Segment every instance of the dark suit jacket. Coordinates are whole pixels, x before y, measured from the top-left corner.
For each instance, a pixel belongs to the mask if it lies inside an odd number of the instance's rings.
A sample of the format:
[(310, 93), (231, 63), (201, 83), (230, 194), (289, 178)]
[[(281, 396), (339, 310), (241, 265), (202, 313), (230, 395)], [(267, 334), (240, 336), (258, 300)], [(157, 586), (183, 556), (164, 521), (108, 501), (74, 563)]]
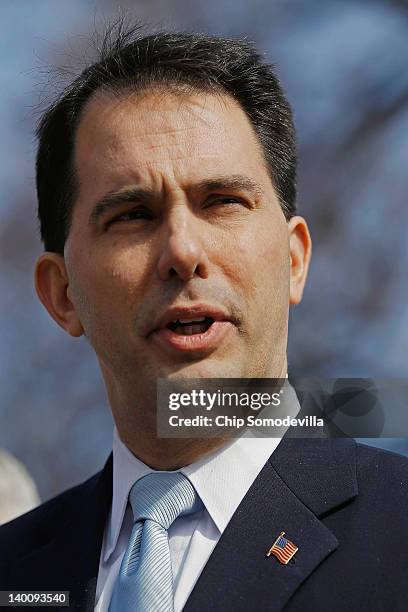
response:
[[(184, 612), (232, 611), (339, 612), (408, 611), (408, 460), (399, 455), (358, 444), (353, 439), (292, 439), (286, 436), (265, 465), (235, 513), (209, 559), (184, 608)], [(0, 528), (0, 590), (24, 589), (70, 590), (71, 609), (84, 612), (93, 610), (100, 552), (105, 522), (110, 507), (112, 491), (112, 455), (102, 471), (86, 481)], [(289, 565), (283, 565), (273, 556), (267, 557), (266, 553), (281, 531), (300, 548)]]

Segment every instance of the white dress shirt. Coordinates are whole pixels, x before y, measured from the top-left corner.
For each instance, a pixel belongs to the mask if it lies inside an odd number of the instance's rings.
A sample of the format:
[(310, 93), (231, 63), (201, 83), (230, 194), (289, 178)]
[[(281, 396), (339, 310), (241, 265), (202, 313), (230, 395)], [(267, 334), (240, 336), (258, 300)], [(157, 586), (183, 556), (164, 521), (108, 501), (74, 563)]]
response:
[[(204, 505), (203, 510), (192, 515), (178, 517), (168, 530), (170, 552), (174, 582), (174, 612), (181, 611), (213, 550), (237, 508), (264, 465), (279, 444), (281, 438), (256, 437), (248, 430), (245, 435), (234, 439), (214, 452), (185, 467), (178, 469), (192, 482)], [(128, 543), (133, 524), (133, 517), (128, 497), (131, 488), (137, 480), (155, 471), (134, 456), (122, 442), (115, 427), (113, 437), (113, 495), (111, 509), (106, 522), (100, 560), (96, 594), (95, 612), (108, 612), (110, 601), (123, 556)], [(296, 417), (300, 407), (294, 389), (287, 383), (285, 407), (286, 413)]]

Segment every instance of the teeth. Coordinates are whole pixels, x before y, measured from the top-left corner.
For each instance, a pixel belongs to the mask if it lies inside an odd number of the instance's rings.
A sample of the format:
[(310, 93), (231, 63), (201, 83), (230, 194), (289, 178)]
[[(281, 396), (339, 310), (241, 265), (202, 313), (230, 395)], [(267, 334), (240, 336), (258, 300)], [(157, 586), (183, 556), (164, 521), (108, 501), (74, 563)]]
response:
[(195, 325), (187, 326), (180, 328), (178, 328), (175, 332), (181, 335), (191, 335), (199, 333), (203, 333), (207, 331), (207, 324), (205, 323)]
[[(207, 317), (200, 317), (202, 318), (188, 319), (179, 319), (178, 321), (181, 323), (189, 323), (205, 321), (205, 318)], [(177, 320), (176, 321), (177, 323)]]

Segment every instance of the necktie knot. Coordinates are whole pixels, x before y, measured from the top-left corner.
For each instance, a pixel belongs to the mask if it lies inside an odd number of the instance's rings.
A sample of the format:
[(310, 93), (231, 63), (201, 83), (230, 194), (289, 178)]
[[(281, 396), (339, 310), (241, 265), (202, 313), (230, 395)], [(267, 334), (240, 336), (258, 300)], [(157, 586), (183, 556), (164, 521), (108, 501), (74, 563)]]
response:
[(155, 521), (167, 530), (177, 517), (195, 512), (201, 509), (203, 505), (201, 500), (190, 481), (181, 472), (159, 472), (149, 474), (136, 482), (130, 491), (129, 498), (135, 522), (147, 519)]

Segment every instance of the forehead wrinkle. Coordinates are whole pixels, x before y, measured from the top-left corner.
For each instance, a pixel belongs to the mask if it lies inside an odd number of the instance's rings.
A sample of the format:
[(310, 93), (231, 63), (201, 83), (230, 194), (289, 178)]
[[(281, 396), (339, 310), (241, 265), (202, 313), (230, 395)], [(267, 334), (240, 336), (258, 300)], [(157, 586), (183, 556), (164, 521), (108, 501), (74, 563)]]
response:
[[(113, 131), (112, 136), (103, 148), (103, 156), (114, 164), (121, 163), (121, 158), (128, 159), (130, 154), (137, 161), (139, 151), (158, 152), (163, 151), (163, 158), (169, 157), (173, 160), (191, 158), (192, 152), (198, 152), (200, 158), (215, 158), (219, 155), (221, 138), (224, 143), (226, 138), (221, 136), (220, 129), (211, 128), (211, 133), (217, 133), (218, 137), (217, 143), (207, 129), (205, 139), (202, 138), (203, 130), (201, 126), (187, 126), (164, 131), (146, 131), (142, 133), (133, 132), (123, 135)], [(143, 163), (157, 163), (157, 159), (142, 159)], [(99, 147), (97, 142), (94, 148)]]
[[(160, 95), (151, 92), (141, 97), (133, 96), (130, 100), (126, 97), (115, 100), (103, 93), (96, 93), (86, 106), (81, 121), (82, 126), (85, 122), (88, 133), (88, 140), (94, 138), (97, 143), (104, 138), (109, 140), (109, 147), (112, 151), (125, 149), (128, 139), (124, 140), (124, 134), (120, 127), (124, 121), (128, 122), (132, 133), (127, 135), (137, 142), (149, 138), (150, 134), (156, 141), (159, 137), (165, 139), (169, 138), (179, 141), (182, 134), (199, 134), (202, 130), (220, 133), (219, 115), (216, 109), (209, 107), (211, 100), (215, 100), (218, 107), (225, 111), (229, 108), (237, 110), (241, 108), (231, 97), (218, 95), (216, 96), (201, 92), (199, 99), (195, 93), (190, 96)], [(151, 143), (152, 148), (158, 147), (157, 143)], [(150, 100), (149, 105), (146, 109), (146, 99)], [(227, 128), (224, 123), (223, 129), (224, 133)], [(167, 101), (168, 107), (162, 107)], [(195, 124), (190, 123), (192, 117)], [(178, 104), (174, 105), (175, 100)], [(138, 112), (141, 107), (141, 113)]]
[[(151, 173), (156, 174), (160, 168), (166, 173), (174, 174), (173, 162), (188, 161), (189, 176), (201, 174), (207, 164), (202, 165), (207, 159), (212, 167), (223, 160), (227, 151), (233, 144), (228, 141), (228, 126), (237, 122), (237, 110), (240, 115), (239, 119), (246, 123), (257, 150), (258, 161), (252, 160), (251, 167), (260, 163), (265, 167), (265, 161), (258, 140), (248, 119), (238, 103), (225, 97), (217, 96), (217, 109), (229, 110), (233, 112), (222, 121), (216, 109), (209, 109), (208, 105), (215, 96), (206, 95), (198, 99), (180, 98), (179, 104), (174, 105), (174, 95), (170, 101), (171, 107), (165, 109), (166, 115), (171, 112), (174, 125), (169, 125), (169, 116), (159, 120), (160, 112), (155, 110), (156, 119), (149, 118), (151, 109), (145, 105), (139, 117), (137, 106), (147, 99), (125, 103), (123, 101), (95, 100), (95, 103), (101, 112), (91, 112), (92, 108), (88, 107), (88, 115), (82, 141), (84, 146), (81, 150), (81, 158), (83, 177), (88, 176), (92, 181), (99, 164), (104, 165), (105, 183), (110, 183), (111, 187), (119, 189), (124, 183), (139, 182)], [(179, 126), (180, 118), (177, 113), (181, 107), (185, 115), (193, 116), (198, 124)], [(245, 141), (245, 128), (243, 124), (241, 129), (237, 131), (239, 148)], [(120, 117), (125, 117), (130, 125), (129, 130), (123, 129), (127, 122), (122, 122), (122, 129), (112, 128), (120, 123)], [(208, 128), (208, 118), (214, 114), (214, 122)], [(149, 178), (155, 183), (161, 179), (157, 176)], [(167, 128), (161, 132), (157, 123)], [(141, 128), (146, 128), (146, 134), (139, 133)], [(148, 130), (152, 130), (150, 138), (146, 137)], [(137, 122), (137, 129), (132, 129)], [(211, 137), (214, 132), (217, 138)], [(158, 102), (163, 102), (165, 96)]]
[[(188, 96), (162, 95), (158, 96), (153, 92), (140, 97), (113, 99), (103, 93), (96, 93), (86, 106), (80, 123), (83, 128), (86, 123), (87, 137), (86, 141), (93, 140), (97, 146), (102, 139), (105, 151), (109, 148), (114, 155), (117, 150), (121, 152), (129, 143), (129, 137), (137, 143), (151, 136), (157, 141), (148, 145), (153, 149), (159, 147), (158, 138), (167, 140), (166, 145), (169, 145), (169, 138), (178, 141), (183, 134), (188, 135), (200, 134), (204, 128), (206, 133), (210, 130), (220, 135), (220, 127), (225, 134), (228, 126), (224, 124), (227, 119), (220, 125), (220, 116), (216, 109), (208, 106), (213, 101), (222, 113), (231, 109), (233, 113), (239, 110), (252, 133), (253, 131), (248, 119), (239, 104), (227, 95), (221, 96), (201, 92), (200, 97), (195, 94)], [(124, 119), (128, 123), (131, 134), (123, 132)], [(189, 116), (193, 118), (195, 123), (191, 124), (188, 120)], [(184, 125), (179, 125), (184, 116)], [(211, 143), (212, 138), (206, 138), (207, 142)], [(150, 101), (146, 108), (146, 99)], [(168, 107), (162, 107), (167, 101)], [(252, 134), (255, 138), (255, 145), (257, 140), (256, 135)], [(141, 107), (141, 113), (137, 112)], [(154, 104), (158, 105), (155, 109)]]

